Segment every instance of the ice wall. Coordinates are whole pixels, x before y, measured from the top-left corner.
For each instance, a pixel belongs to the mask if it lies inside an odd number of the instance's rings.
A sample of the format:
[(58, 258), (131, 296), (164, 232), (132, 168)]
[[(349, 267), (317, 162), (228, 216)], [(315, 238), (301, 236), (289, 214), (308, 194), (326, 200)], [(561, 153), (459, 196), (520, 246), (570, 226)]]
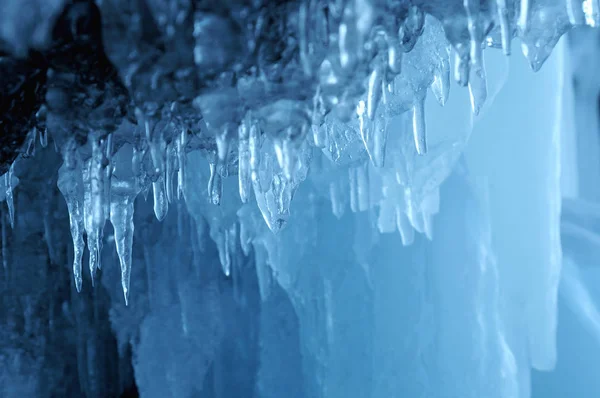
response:
[[(382, 2), (370, 1), (207, 4), (145, 1), (128, 3), (70, 1), (56, 19), (48, 41), (16, 38), (14, 29), (0, 30), (0, 73), (16, 78), (2, 82), (3, 138), (7, 172), (0, 178), (0, 197), (7, 203), (2, 215), (3, 307), (7, 325), (0, 347), (5, 366), (0, 385), (5, 395), (114, 396), (134, 382), (141, 396), (264, 397), (532, 397), (531, 370), (550, 371), (556, 366), (557, 305), (563, 248), (574, 262), (590, 261), (598, 246), (594, 219), (596, 196), (592, 183), (598, 161), (595, 84), (570, 83), (589, 58), (568, 48), (561, 36), (573, 26), (598, 24), (597, 1)], [(574, 314), (595, 334), (598, 315), (578, 267), (570, 263), (561, 289)], [(37, 267), (30, 283), (19, 260)], [(56, 368), (74, 376), (61, 388)], [(34, 254), (23, 254), (32, 239), (36, 244)], [(571, 197), (561, 217), (561, 197)], [(48, 352), (40, 361), (28, 350)], [(48, 305), (43, 294), (56, 290)], [(55, 277), (46, 283), (49, 268)]]

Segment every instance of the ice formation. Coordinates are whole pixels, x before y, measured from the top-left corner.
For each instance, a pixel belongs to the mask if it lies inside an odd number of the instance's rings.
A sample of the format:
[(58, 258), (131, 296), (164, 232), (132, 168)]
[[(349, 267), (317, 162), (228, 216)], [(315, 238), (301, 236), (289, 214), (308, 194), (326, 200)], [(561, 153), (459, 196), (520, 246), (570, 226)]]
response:
[[(581, 159), (600, 162), (600, 142), (574, 148), (575, 136), (594, 137), (598, 124), (596, 109), (575, 118), (573, 110), (597, 107), (598, 81), (583, 84), (575, 96), (569, 79), (581, 64), (562, 36), (572, 28), (600, 24), (600, 3), (596, 0), (434, 0), (428, 1), (324, 0), (220, 2), (139, 0), (51, 1), (21, 27), (10, 17), (23, 12), (18, 2), (0, 1), (0, 18), (0, 80), (4, 164), (0, 193), (8, 208), (2, 224), (2, 258), (6, 276), (19, 261), (9, 250), (7, 221), (15, 230), (41, 222), (50, 263), (70, 263), (77, 292), (106, 290), (120, 354), (133, 349), (135, 379), (142, 396), (373, 397), (531, 397), (530, 369), (552, 370), (556, 363), (557, 304), (563, 252), (570, 258), (563, 277), (565, 296), (595, 336), (600, 337), (600, 315), (576, 265), (583, 248), (597, 254), (600, 240), (586, 220), (599, 210), (580, 199), (600, 200), (582, 187)], [(61, 254), (53, 230), (57, 203), (45, 198), (40, 220), (20, 219), (19, 181), (36, 170), (57, 186), (66, 204), (72, 244), (67, 255)], [(99, 348), (91, 337), (81, 337), (80, 391), (88, 396), (110, 396), (96, 365)], [(4, 374), (43, 396), (43, 387), (17, 379), (26, 364), (8, 364)], [(222, 373), (243, 371), (239, 366), (259, 369), (251, 376), (239, 374), (239, 390), (223, 381)], [(223, 314), (249, 312), (260, 309), (243, 330)], [(221, 275), (214, 273), (208, 241), (214, 242)], [(571, 212), (560, 215), (563, 195), (574, 198)], [(252, 355), (235, 346), (236, 338), (252, 342)], [(29, 166), (33, 161), (58, 166), (51, 172)], [(226, 297), (223, 279), (232, 285), (232, 299)], [(115, 294), (118, 278), (124, 300)]]

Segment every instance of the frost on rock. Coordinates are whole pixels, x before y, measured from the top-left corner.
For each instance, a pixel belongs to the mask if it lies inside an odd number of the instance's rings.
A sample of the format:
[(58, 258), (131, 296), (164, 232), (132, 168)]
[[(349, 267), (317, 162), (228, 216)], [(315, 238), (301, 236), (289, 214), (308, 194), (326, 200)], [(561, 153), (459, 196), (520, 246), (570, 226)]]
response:
[[(502, 0), (225, 2), (83, 0), (39, 6), (22, 27), (0, 15), (0, 111), (12, 116), (1, 118), (3, 175), (0, 179), (0, 198), (8, 206), (2, 216), (2, 262), (7, 265), (10, 241), (5, 223), (17, 230), (34, 224), (17, 193), (37, 158), (55, 156), (56, 184), (66, 203), (71, 236), (68, 257), (79, 296), (106, 297), (121, 356), (130, 349), (139, 391), (148, 396), (239, 396), (226, 371), (240, 366), (223, 358), (236, 358), (254, 374), (242, 384), (258, 396), (281, 397), (287, 384), (306, 397), (389, 396), (530, 397), (530, 369), (551, 370), (556, 362), (557, 301), (562, 259), (561, 232), (570, 257), (577, 257), (580, 245), (596, 253), (599, 240), (581, 220), (598, 210), (561, 216), (563, 159), (600, 158), (600, 153), (575, 142), (577, 134), (597, 135), (596, 101), (597, 91), (579, 86), (580, 96), (565, 95), (572, 78), (564, 34), (576, 26), (597, 27), (600, 13), (597, 0)], [(60, 210), (51, 199), (44, 200), (44, 233), (52, 264), (64, 262), (50, 224)], [(565, 292), (571, 302), (593, 307), (578, 272), (568, 268)], [(567, 129), (564, 114), (578, 108), (583, 115)], [(20, 6), (0, 0), (8, 15), (18, 15)], [(597, 313), (588, 309), (583, 314), (594, 328)], [(563, 141), (579, 148), (569, 158)], [(285, 336), (278, 335), (276, 320), (284, 323)], [(116, 299), (116, 279), (125, 298)], [(236, 318), (249, 330), (240, 332)], [(582, 177), (566, 166), (573, 179)], [(513, 54), (519, 45), (524, 57)]]

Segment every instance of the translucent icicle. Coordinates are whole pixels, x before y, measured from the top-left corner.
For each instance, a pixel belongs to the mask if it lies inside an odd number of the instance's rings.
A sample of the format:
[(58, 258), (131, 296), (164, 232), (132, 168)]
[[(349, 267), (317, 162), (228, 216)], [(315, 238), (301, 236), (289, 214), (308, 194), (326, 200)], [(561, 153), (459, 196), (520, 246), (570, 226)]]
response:
[(449, 95), (450, 85), (450, 64), (448, 59), (445, 57), (439, 67), (435, 68), (434, 73), (434, 79), (431, 86), (432, 91), (438, 103), (443, 107), (446, 103)]
[(582, 1), (580, 0), (567, 0), (567, 11), (570, 23), (575, 26), (578, 25), (586, 24), (585, 15), (583, 12)]
[(185, 173), (186, 159), (186, 155), (185, 150), (187, 143), (187, 132), (183, 129), (177, 142), (178, 169), (177, 188), (177, 199), (180, 199), (182, 197), (184, 190)]
[(250, 253), (251, 245), (252, 241), (252, 237), (250, 229), (246, 222), (241, 219), (240, 220), (240, 244), (244, 255), (248, 256)]
[(48, 133), (46, 128), (42, 128), (44, 129), (41, 129), (39, 137), (40, 143), (40, 145), (44, 148), (46, 148), (48, 144)]
[[(520, 3), (520, 10), (517, 24), (521, 34), (523, 34), (527, 31), (529, 18), (530, 6), (529, 0), (521, 0)], [(591, 0), (594, 1), (596, 0)]]
[(326, 144), (327, 136), (327, 132), (326, 125), (319, 126), (315, 125), (312, 125), (313, 139), (314, 143), (317, 148), (325, 148)]
[(586, 24), (591, 27), (597, 27), (600, 22), (600, 5), (597, 0), (583, 0), (583, 9), (585, 17)]
[(479, 0), (464, 0), (463, 4), (467, 15), (467, 25), (470, 37), (470, 58), (472, 66), (476, 66), (482, 63), (481, 57), (482, 53), (482, 35), (479, 23), (480, 7)]
[(107, 205), (108, 200), (106, 187), (105, 152), (106, 141), (98, 139), (92, 139), (92, 157), (86, 162), (86, 166), (82, 171), (84, 195), (84, 225), (87, 237), (87, 245), (89, 252), (89, 267), (92, 284), (94, 284), (95, 271), (101, 267), (100, 262), (100, 256), (102, 245), (103, 228), (108, 214), (105, 211), (110, 209)]
[(106, 219), (105, 210), (105, 183), (104, 179), (105, 175), (104, 162), (104, 149), (102, 145), (99, 141), (93, 141), (92, 146), (92, 157), (90, 160), (90, 178), (92, 202), (92, 224), (95, 230), (103, 227)]
[(239, 152), (238, 170), (239, 192), (242, 203), (247, 203), (250, 196), (252, 187), (251, 170), (250, 160), (251, 158), (249, 146), (249, 127), (247, 122), (243, 121), (240, 125), (238, 131), (239, 140), (238, 141), (238, 154)]
[(299, 150), (300, 150), (292, 140), (288, 138), (283, 140), (281, 147), (281, 151), (284, 175), (288, 180), (292, 180), (296, 170), (298, 169), (299, 155)]
[(8, 172), (4, 174), (5, 182), (5, 192), (7, 205), (8, 207), (9, 217), (11, 228), (14, 228), (14, 216), (15, 212), (14, 208), (13, 187), (12, 183), (14, 172), (14, 163), (12, 163), (10, 167)]
[(509, 19), (508, 9), (507, 7), (506, 0), (496, 0), (496, 3), (498, 15), (498, 19), (500, 23), (501, 40), (503, 51), (505, 55), (510, 55), (511, 51), (511, 36), (512, 34)]
[(113, 193), (111, 198), (110, 213), (110, 220), (114, 229), (114, 235), (116, 247), (121, 269), (121, 281), (126, 305), (128, 304), (130, 281), (132, 257), (132, 251), (134, 227), (133, 217), (134, 213), (134, 204), (135, 194), (127, 194)]
[(176, 166), (177, 159), (177, 155), (172, 142), (167, 146), (166, 155), (166, 159), (165, 182), (165, 193), (167, 200), (169, 204), (173, 202), (174, 197), (173, 186), (173, 178), (176, 171), (177, 165)]
[(461, 56), (457, 51), (455, 54), (455, 65), (454, 76), (455, 80), (459, 85), (463, 87), (467, 85), (469, 80), (469, 61), (468, 56), (465, 55)]
[(72, 236), (74, 249), (73, 272), (76, 289), (80, 293), (82, 285), (82, 258), (84, 250), (84, 242), (83, 238), (84, 226), (84, 202), (83, 183), (80, 178), (82, 170), (70, 169), (65, 162), (59, 170), (58, 187), (66, 201), (69, 215), (70, 225), (70, 231)]
[(154, 171), (153, 171), (155, 175), (161, 175), (164, 173), (165, 163), (165, 156), (166, 144), (162, 134), (158, 134), (153, 141), (149, 141), (149, 145), (150, 153), (152, 161), (154, 167)]
[(229, 238), (230, 238), (228, 229), (220, 232), (217, 241), (217, 246), (219, 254), (219, 257), (223, 273), (227, 277), (229, 277), (231, 273), (231, 257), (229, 251)]
[(372, 148), (370, 152), (370, 156), (374, 166), (379, 167), (383, 167), (385, 163), (385, 156), (388, 132), (386, 123), (384, 117), (378, 117), (374, 123), (372, 134)]
[(387, 41), (388, 45), (388, 68), (392, 75), (396, 75), (401, 72), (402, 56), (402, 51), (399, 43), (397, 39), (398, 38), (388, 37)]
[(221, 200), (222, 190), (222, 179), (220, 174), (217, 169), (217, 165), (211, 162), (209, 165), (210, 169), (210, 176), (208, 184), (208, 193), (210, 201), (215, 205), (219, 205)]
[(250, 163), (252, 182), (259, 182), (259, 175), (258, 175), (260, 163), (260, 137), (258, 127), (255, 123), (251, 123), (249, 133), (249, 140), (248, 142), (250, 158)]
[[(105, 219), (101, 225), (104, 225), (109, 216), (110, 212), (110, 207), (111, 181), (113, 170), (112, 160), (113, 152), (113, 137), (112, 133), (107, 136), (106, 140), (105, 151), (105, 157), (106, 165), (103, 164), (104, 172), (104, 215)], [(98, 266), (100, 267), (102, 263), (98, 262)]]
[(475, 115), (478, 115), (485, 102), (487, 98), (487, 82), (485, 68), (483, 63), (477, 67), (472, 68), (468, 85), (472, 110)]
[(38, 130), (34, 127), (30, 132), (30, 134), (28, 138), (27, 147), (24, 154), (25, 157), (31, 157), (35, 155), (36, 145)]
[(165, 217), (168, 211), (168, 202), (165, 190), (165, 185), (162, 175), (157, 181), (152, 183), (153, 193), (154, 206), (153, 207), (155, 215), (158, 221), (162, 221)]
[(382, 72), (380, 67), (375, 67), (369, 76), (367, 94), (366, 108), (367, 116), (370, 120), (374, 119), (379, 103), (381, 99), (382, 91)]
[(233, 127), (229, 124), (227, 124), (220, 133), (216, 135), (217, 155), (218, 159), (222, 164), (226, 164), (228, 156), (229, 150), (229, 146), (232, 139), (232, 133)]
[(301, 63), (305, 76), (312, 76), (312, 71), (311, 62), (309, 56), (309, 29), (308, 25), (310, 16), (308, 10), (309, 5), (307, 1), (303, 1), (300, 5), (298, 12), (298, 20), (299, 50)]
[(424, 99), (421, 99), (414, 104), (413, 109), (413, 116), (412, 120), (413, 122), (413, 137), (415, 144), (416, 151), (419, 155), (423, 155), (427, 153), (426, 130), (425, 118), (424, 109)]

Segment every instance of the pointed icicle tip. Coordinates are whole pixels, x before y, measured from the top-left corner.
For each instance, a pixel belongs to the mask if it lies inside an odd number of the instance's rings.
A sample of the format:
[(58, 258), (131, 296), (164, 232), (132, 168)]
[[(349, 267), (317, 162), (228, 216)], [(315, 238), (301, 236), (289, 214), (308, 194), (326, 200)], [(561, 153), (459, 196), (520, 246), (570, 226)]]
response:
[(480, 112), (485, 103), (487, 96), (487, 84), (486, 73), (485, 68), (483, 62), (476, 68), (472, 69), (468, 86), (469, 90), (470, 98), (471, 105), (473, 113), (477, 116)]
[(134, 205), (133, 203), (135, 196), (130, 197), (126, 195), (111, 198), (111, 203), (110, 220), (114, 229), (114, 235), (116, 247), (121, 269), (121, 280), (126, 306), (128, 303), (132, 258), (132, 252), (134, 228), (133, 218), (134, 212)]

